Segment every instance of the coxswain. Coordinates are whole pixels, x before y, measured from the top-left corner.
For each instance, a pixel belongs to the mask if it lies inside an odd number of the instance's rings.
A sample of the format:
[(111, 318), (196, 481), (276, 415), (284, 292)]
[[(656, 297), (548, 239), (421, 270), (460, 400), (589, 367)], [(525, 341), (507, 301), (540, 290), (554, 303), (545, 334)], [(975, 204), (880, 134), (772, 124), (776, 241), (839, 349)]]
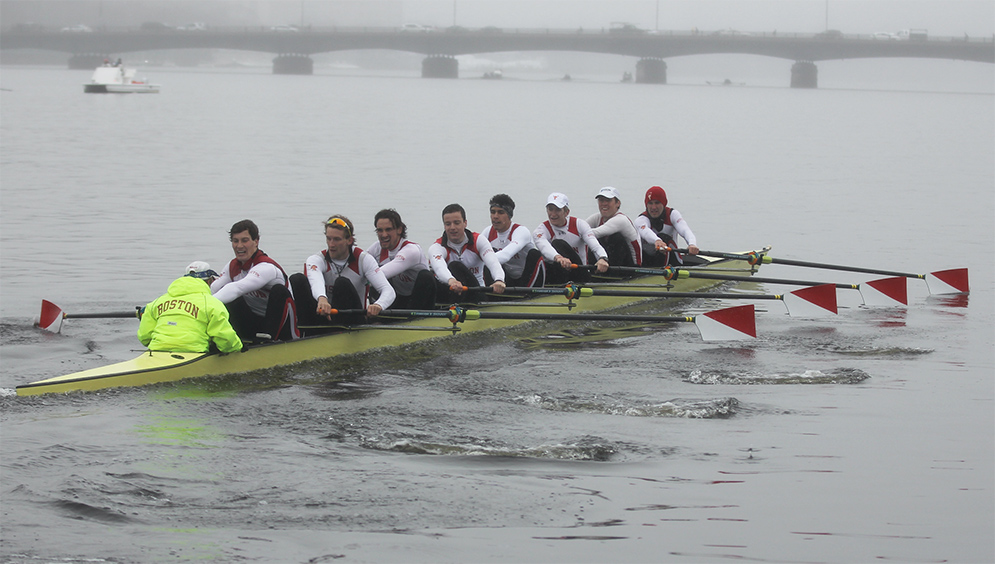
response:
[(222, 302), (212, 296), (209, 285), (218, 275), (207, 262), (195, 261), (188, 266), (185, 274), (171, 283), (166, 293), (147, 305), (143, 310), (137, 336), (141, 343), (153, 351), (186, 352), (197, 353), (215, 351), (226, 353), (242, 350), (242, 342), (230, 323), (228, 311)]

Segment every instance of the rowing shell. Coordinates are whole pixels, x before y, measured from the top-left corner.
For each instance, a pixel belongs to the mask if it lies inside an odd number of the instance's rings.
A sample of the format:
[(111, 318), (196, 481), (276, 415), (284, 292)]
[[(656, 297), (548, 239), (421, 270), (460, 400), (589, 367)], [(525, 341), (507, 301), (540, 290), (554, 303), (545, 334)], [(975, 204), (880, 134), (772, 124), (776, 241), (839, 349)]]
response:
[[(453, 338), (451, 334), (501, 329), (525, 323), (530, 319), (484, 318), (457, 326), (445, 318), (421, 318), (388, 325), (375, 324), (344, 328), (341, 332), (307, 337), (289, 342), (274, 342), (252, 347), (240, 352), (224, 354), (149, 351), (134, 359), (18, 386), (15, 393), (22, 396), (82, 390), (90, 391), (114, 387), (137, 386), (208, 376), (248, 372), (347, 354), (355, 354), (385, 347), (396, 347), (430, 339)], [(565, 297), (556, 295), (546, 295), (528, 300), (524, 303), (496, 303), (481, 307), (481, 311), (494, 312), (544, 314), (564, 313)], [(595, 295), (574, 302), (570, 311), (579, 313), (602, 311), (624, 307), (651, 298)], [(719, 258), (699, 268), (710, 270), (728, 270), (751, 275), (758, 267), (739, 261)], [(671, 282), (674, 290), (688, 292), (704, 290), (720, 284), (717, 280), (690, 278)], [(662, 276), (645, 276), (632, 279), (633, 283), (667, 285), (667, 280)]]

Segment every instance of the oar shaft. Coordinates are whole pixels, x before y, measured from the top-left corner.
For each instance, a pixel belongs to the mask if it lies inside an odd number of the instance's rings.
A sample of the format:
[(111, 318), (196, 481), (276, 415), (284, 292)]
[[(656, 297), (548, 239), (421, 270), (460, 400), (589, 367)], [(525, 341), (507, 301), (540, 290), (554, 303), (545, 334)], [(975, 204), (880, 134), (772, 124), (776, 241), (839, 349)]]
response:
[[(442, 317), (447, 318), (451, 315), (449, 310), (418, 310), (396, 309), (385, 309), (378, 315), (381, 317), (400, 317), (404, 318), (421, 317)], [(357, 314), (366, 314), (367, 309), (348, 309), (336, 310), (332, 309), (332, 315)]]
[(746, 299), (769, 300), (779, 300), (784, 298), (782, 296), (773, 294), (748, 294), (726, 293), (684, 292), (668, 292), (660, 291), (656, 292), (625, 290), (616, 290), (594, 289), (593, 295), (600, 296), (638, 297), (661, 298), (702, 298), (725, 299)]
[[(790, 285), (815, 286), (822, 286), (827, 282), (806, 281), (782, 279), (758, 277), (756, 276), (747, 277), (735, 276), (730, 276), (693, 271), (689, 271), (689, 277), (696, 278), (732, 281), (753, 282), (768, 283)], [(859, 289), (858, 285), (837, 283), (835, 286), (842, 289)]]
[(92, 319), (99, 318), (137, 318), (137, 311), (131, 311), (129, 312), (115, 312), (93, 313), (74, 313), (70, 314), (68, 313), (64, 314), (64, 318), (88, 318)]
[[(920, 279), (924, 279), (926, 275), (860, 267), (786, 259), (770, 257), (766, 255), (761, 258), (761, 264), (777, 264), (822, 269), (833, 270), (891, 276), (896, 276)], [(751, 260), (751, 255), (740, 254), (711, 251), (699, 251), (698, 254), (706, 256), (736, 260)], [(687, 249), (677, 249), (677, 253), (688, 253)]]
[(834, 270), (890, 276), (896, 276), (920, 279), (924, 279), (925, 275), (867, 268), (802, 261), (776, 258), (770, 258), (769, 262), (776, 264), (788, 265), (822, 269)]
[(588, 314), (579, 313), (573, 314), (546, 314), (522, 312), (500, 312), (480, 311), (471, 317), (472, 310), (467, 315), (467, 319), (476, 318), (539, 320), (562, 320), (617, 321), (660, 322), (694, 322), (694, 316), (679, 317), (671, 316), (634, 315)]

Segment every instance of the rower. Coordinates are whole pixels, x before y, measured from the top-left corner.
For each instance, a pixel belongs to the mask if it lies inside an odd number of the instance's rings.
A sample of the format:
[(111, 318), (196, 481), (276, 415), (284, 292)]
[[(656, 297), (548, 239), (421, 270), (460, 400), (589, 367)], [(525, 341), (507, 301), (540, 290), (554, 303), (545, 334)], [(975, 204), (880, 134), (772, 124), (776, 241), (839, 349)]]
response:
[(599, 212), (590, 216), (587, 220), (598, 240), (608, 253), (609, 263), (614, 266), (622, 266), (633, 267), (642, 265), (642, 251), (639, 235), (632, 222), (626, 215), (620, 212), (621, 202), (617, 189), (609, 186), (600, 189), (596, 196)]
[[(518, 287), (543, 287), (545, 279), (545, 270), (541, 252), (534, 245), (531, 234), (526, 227), (512, 222), (515, 204), (511, 197), (505, 194), (497, 194), (490, 199), (489, 206), (491, 225), (481, 231), (481, 235), (489, 241), (505, 273), (505, 281), (508, 285)], [(485, 283), (489, 284), (493, 281), (488, 272), (484, 272)]]
[(678, 234), (686, 241), (689, 255), (697, 255), (699, 251), (695, 236), (681, 214), (675, 209), (667, 207), (668, 200), (665, 190), (659, 186), (652, 186), (647, 190), (644, 200), (646, 208), (634, 222), (642, 242), (644, 266), (663, 267), (674, 265), (692, 265), (707, 262), (699, 257), (689, 257), (681, 255), (670, 249), (678, 248), (677, 240)]
[[(295, 273), (290, 279), (297, 298), (303, 324), (312, 325), (331, 320), (332, 310), (366, 310), (366, 315), (375, 316), (394, 303), (395, 292), (382, 272), (376, 259), (355, 245), (353, 222), (341, 215), (332, 215), (323, 223), (327, 248), (307, 258), (304, 267), (304, 273)], [(379, 294), (377, 301), (368, 305), (368, 285), (372, 285)], [(354, 323), (360, 320), (357, 316), (351, 316), (338, 322)]]
[(242, 342), (230, 323), (228, 311), (222, 302), (211, 296), (209, 283), (219, 276), (206, 262), (196, 261), (188, 266), (184, 275), (170, 283), (166, 293), (147, 305), (143, 310), (137, 336), (141, 343), (153, 351), (206, 353), (211, 350), (226, 353), (242, 350)]
[(378, 240), (367, 248), (367, 252), (377, 260), (384, 275), (394, 290), (396, 295), (393, 306), (402, 309), (433, 309), (435, 304), (435, 283), (426, 258), (420, 245), (407, 239), (406, 226), (395, 209), (383, 209), (375, 214), (374, 223)]
[(584, 281), (589, 275), (587, 271), (577, 272), (573, 270), (574, 265), (587, 265), (589, 254), (596, 257), (596, 270), (600, 273), (606, 272), (609, 266), (608, 255), (595, 236), (590, 226), (585, 222), (569, 215), (570, 213), (568, 197), (564, 193), (555, 192), (548, 195), (546, 209), (548, 220), (539, 225), (533, 232), (534, 243), (546, 261), (546, 283), (558, 285), (570, 281)]
[(229, 236), (235, 257), (211, 285), (212, 294), (227, 306), (232, 325), (243, 341), (292, 340), (301, 337), (296, 326), (296, 307), (286, 274), (280, 265), (259, 249), (259, 229), (253, 221), (247, 219), (234, 223), (229, 232)]
[(465, 209), (459, 204), (450, 204), (443, 209), (442, 216), (445, 232), (429, 249), (429, 263), (437, 281), (439, 302), (451, 303), (458, 302), (464, 291), (464, 287), (477, 287), (484, 286), (483, 270), (485, 265), (494, 281), (491, 286), (496, 293), (503, 293), (505, 273), (490, 243), (478, 233), (472, 232), (467, 228)]

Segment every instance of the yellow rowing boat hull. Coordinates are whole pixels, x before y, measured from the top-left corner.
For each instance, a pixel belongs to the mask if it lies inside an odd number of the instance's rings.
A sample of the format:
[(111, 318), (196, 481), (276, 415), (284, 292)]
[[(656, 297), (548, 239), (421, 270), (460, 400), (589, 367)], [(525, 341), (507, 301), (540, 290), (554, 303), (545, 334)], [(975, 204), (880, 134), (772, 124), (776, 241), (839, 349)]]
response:
[[(359, 326), (336, 333), (309, 337), (289, 342), (275, 342), (253, 347), (239, 353), (221, 354), (170, 352), (147, 352), (134, 359), (26, 384), (16, 388), (17, 396), (76, 391), (90, 391), (114, 387), (138, 386), (206, 376), (242, 373), (298, 363), (345, 354), (356, 354), (379, 348), (400, 346), (429, 339), (452, 338), (453, 323), (444, 318), (418, 318), (393, 324)], [(513, 303), (473, 306), (483, 311), (511, 311), (535, 313), (567, 313), (565, 296), (545, 295), (529, 300), (527, 305)], [(652, 298), (602, 296), (596, 295), (577, 300), (569, 311), (573, 313), (602, 311), (619, 308)], [(457, 327), (459, 333), (500, 329), (522, 324), (529, 320), (488, 318), (461, 323)], [(755, 270), (745, 261), (716, 260), (706, 267), (707, 271), (726, 270), (746, 276)], [(673, 281), (673, 291), (700, 291), (723, 283), (715, 280), (688, 278)], [(626, 281), (633, 284), (664, 285), (668, 282), (663, 276), (646, 276)]]

